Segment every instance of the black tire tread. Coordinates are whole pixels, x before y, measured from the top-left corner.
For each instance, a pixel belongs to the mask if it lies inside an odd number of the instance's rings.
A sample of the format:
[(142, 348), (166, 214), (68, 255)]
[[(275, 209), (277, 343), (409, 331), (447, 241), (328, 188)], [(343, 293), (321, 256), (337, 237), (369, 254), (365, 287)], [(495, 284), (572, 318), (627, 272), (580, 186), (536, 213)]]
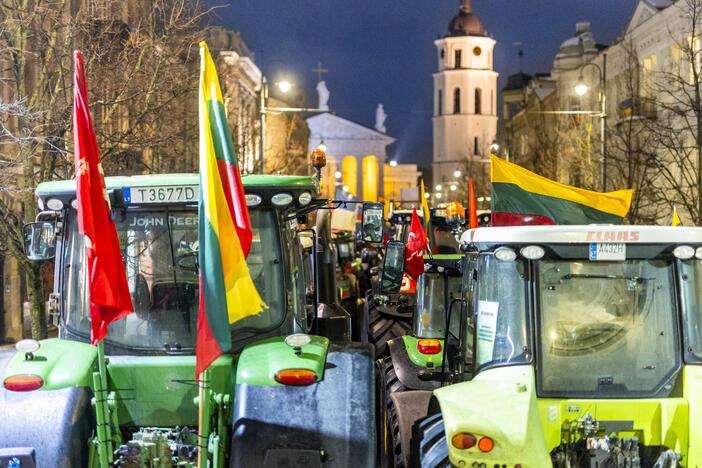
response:
[(386, 434), (389, 453), (392, 457), (392, 466), (395, 468), (406, 468), (405, 458), (402, 452), (400, 429), (398, 417), (391, 397), (392, 393), (405, 391), (406, 387), (400, 382), (395, 372), (391, 357), (386, 357), (379, 361), (382, 365), (386, 407)]
[(385, 317), (382, 313), (380, 308), (375, 301), (368, 302), (369, 318), (369, 340), (375, 347), (376, 353), (376, 357), (379, 358), (387, 356), (389, 351), (387, 344), (389, 340), (406, 335), (410, 332), (411, 326), (410, 320), (405, 320)]
[(448, 450), (443, 419), (441, 413), (437, 413), (424, 418), (417, 422), (414, 432), (415, 448), (414, 459), (417, 466), (423, 468), (442, 468), (451, 466), (448, 457)]

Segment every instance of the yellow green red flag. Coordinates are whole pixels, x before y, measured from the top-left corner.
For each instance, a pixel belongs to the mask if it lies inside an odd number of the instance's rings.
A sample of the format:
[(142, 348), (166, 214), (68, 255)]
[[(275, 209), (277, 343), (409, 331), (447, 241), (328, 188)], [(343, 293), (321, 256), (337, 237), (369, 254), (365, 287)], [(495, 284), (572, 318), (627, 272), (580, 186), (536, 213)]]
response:
[(200, 42), (201, 70), (199, 93), (199, 160), (200, 179), (199, 216), (199, 252), (200, 300), (196, 356), (198, 376), (220, 355), (231, 350), (230, 324), (260, 312), (266, 307), (255, 286), (249, 272), (246, 260), (251, 241), (251, 229), (241, 180), (215, 66), (205, 42)]
[(676, 227), (674, 226), (679, 226), (683, 225), (682, 221), (677, 212), (677, 211), (676, 207), (673, 207), (673, 212), (671, 220), (671, 226)]
[(491, 178), (492, 186), (491, 211), (491, 225), (498, 226), (521, 224), (583, 224), (602, 223), (621, 224), (630, 207), (633, 191), (629, 189), (610, 192), (596, 192), (562, 184), (538, 175), (520, 166), (503, 160), (495, 156), (491, 156)]

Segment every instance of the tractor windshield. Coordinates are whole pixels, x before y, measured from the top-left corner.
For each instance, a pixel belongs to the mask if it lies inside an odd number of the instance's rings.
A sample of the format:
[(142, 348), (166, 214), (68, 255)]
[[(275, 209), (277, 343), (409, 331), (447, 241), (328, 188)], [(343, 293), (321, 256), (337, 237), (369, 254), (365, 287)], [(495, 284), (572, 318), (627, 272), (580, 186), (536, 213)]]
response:
[(417, 287), (417, 312), (415, 316), (413, 333), (415, 337), (441, 339), (445, 338), (445, 328), (447, 309), (453, 299), (460, 296), (461, 286), (461, 276), (450, 276), (436, 272), (426, 272), (419, 277)]
[(672, 262), (662, 259), (630, 260), (618, 262), (598, 262), (548, 259), (538, 262), (537, 270), (538, 292), (536, 303), (538, 308), (536, 336), (539, 342), (538, 375), (539, 394), (546, 396), (588, 396), (621, 397), (655, 395), (670, 393), (672, 386), (671, 379), (679, 365), (676, 323), (676, 305)]
[[(115, 219), (130, 292), (135, 313), (110, 325), (107, 342), (122, 349), (155, 348), (172, 352), (195, 348), (199, 295), (197, 268), (198, 236), (198, 219), (196, 210), (182, 211), (160, 209), (145, 211), (128, 211), (124, 214), (117, 213)], [(264, 313), (237, 322), (233, 328), (267, 329), (279, 323), (285, 311), (285, 303), (282, 270), (277, 264), (281, 256), (275, 211), (251, 210), (250, 216), (254, 234), (252, 246), (247, 262), (256, 287), (269, 307)], [(69, 213), (63, 263), (66, 274), (63, 284), (64, 322), (69, 331), (80, 336), (90, 336), (90, 318), (86, 285), (85, 248), (83, 237), (78, 234), (76, 217)]]

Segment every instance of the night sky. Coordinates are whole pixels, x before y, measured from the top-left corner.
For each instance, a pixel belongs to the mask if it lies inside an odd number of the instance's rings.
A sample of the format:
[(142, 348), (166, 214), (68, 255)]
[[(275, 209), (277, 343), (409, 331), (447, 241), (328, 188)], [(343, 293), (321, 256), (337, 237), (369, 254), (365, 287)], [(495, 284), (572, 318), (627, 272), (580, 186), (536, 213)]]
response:
[[(431, 162), (432, 75), (436, 66), (435, 38), (445, 35), (449, 21), (458, 12), (459, 0), (204, 0), (206, 5), (229, 3), (214, 14), (211, 22), (241, 31), (243, 38), (254, 53), (256, 62), (272, 83), (286, 78), (304, 88), (308, 106), (316, 106), (316, 76), (312, 71), (320, 60), (329, 71), (324, 78), (331, 93), (329, 104), (332, 111), (343, 117), (373, 127), (376, 104), (383, 103), (387, 115), (386, 126), (389, 134), (398, 139), (389, 149), (390, 157), (402, 162), (415, 162), (423, 166)], [(598, 43), (609, 43), (620, 36), (633, 12), (638, 0), (473, 0), (474, 13), (478, 15), (487, 31), (497, 42), (494, 55), (495, 69), (500, 75), (498, 89), (503, 88), (507, 76), (519, 71), (518, 48), (512, 43), (520, 41), (524, 51), (523, 68), (526, 73), (548, 72), (561, 42), (574, 34), (576, 21), (590, 21)]]

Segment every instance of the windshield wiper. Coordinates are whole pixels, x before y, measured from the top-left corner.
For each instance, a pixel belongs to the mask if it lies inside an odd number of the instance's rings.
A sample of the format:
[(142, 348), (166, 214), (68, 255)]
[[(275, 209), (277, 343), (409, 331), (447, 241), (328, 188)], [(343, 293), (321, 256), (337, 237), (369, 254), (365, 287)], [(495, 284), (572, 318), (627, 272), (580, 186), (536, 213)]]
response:
[(566, 274), (561, 277), (561, 279), (569, 280), (572, 279), (618, 279), (630, 281), (635, 281), (639, 283), (646, 281), (654, 280), (656, 278), (648, 278), (631, 276), (613, 275), (602, 275), (580, 274)]

